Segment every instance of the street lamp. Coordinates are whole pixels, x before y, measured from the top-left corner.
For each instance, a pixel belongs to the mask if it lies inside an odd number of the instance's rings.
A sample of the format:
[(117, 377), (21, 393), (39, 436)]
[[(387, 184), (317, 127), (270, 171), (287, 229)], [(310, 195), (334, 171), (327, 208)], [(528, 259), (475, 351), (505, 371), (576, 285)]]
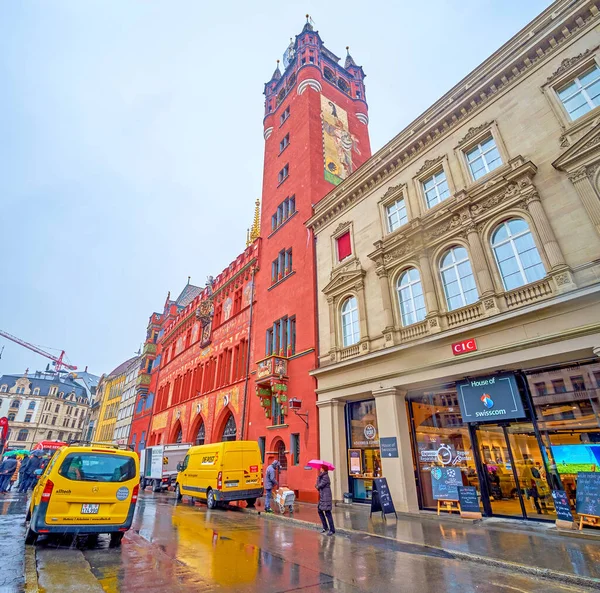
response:
[(296, 416), (300, 417), (302, 421), (306, 424), (308, 429), (308, 412), (304, 413), (297, 412), (302, 408), (302, 400), (295, 398), (291, 398), (288, 403), (289, 409), (294, 412)]

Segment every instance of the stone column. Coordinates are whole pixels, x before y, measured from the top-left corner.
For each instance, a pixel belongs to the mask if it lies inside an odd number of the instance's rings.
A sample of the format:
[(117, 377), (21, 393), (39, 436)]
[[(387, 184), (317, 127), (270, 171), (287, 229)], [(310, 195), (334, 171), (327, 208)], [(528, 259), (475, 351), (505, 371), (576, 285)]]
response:
[(526, 198), (527, 206), (537, 230), (539, 236), (542, 243), (552, 271), (565, 268), (566, 264), (565, 260), (554, 233), (541, 202), (539, 194), (536, 191)]
[(570, 174), (569, 178), (573, 184), (586, 211), (596, 230), (600, 235), (600, 200), (588, 175), (588, 170), (584, 167), (581, 168)]
[(334, 302), (334, 298), (328, 295), (327, 299), (329, 315), (329, 322), (330, 338), (329, 351), (332, 362), (336, 360), (335, 353), (337, 349), (336, 330), (335, 307)]
[(369, 339), (368, 332), (367, 315), (364, 286), (362, 282), (354, 286), (357, 294), (360, 332), (361, 352), (368, 350)]
[(380, 284), (380, 289), (384, 313), (385, 325), (384, 331), (393, 329), (394, 323), (391, 298), (390, 293), (389, 279), (387, 271), (383, 268), (378, 268), (376, 272), (379, 278)]
[(423, 288), (428, 315), (437, 315), (439, 312), (439, 305), (431, 270), (430, 260), (425, 250), (419, 252), (420, 275)]
[(492, 278), (489, 270), (479, 233), (474, 225), (467, 228), (467, 238), (469, 245), (471, 262), (472, 260), (473, 269), (478, 281), (478, 286), (481, 293), (481, 298), (495, 294), (495, 290)]
[(405, 392), (394, 387), (373, 391), (376, 401), (376, 409), (379, 437), (396, 437), (398, 446), (398, 458), (381, 458), (383, 476), (387, 478), (388, 483), (396, 509), (402, 512), (418, 512), (418, 502), (411, 446), (409, 421), (406, 409)]
[(346, 439), (345, 401), (329, 400), (327, 401), (318, 401), (316, 405), (319, 411), (320, 458), (332, 462), (337, 469), (330, 474), (332, 482), (331, 486), (334, 500), (339, 501), (343, 500), (343, 493), (348, 489), (348, 467)]

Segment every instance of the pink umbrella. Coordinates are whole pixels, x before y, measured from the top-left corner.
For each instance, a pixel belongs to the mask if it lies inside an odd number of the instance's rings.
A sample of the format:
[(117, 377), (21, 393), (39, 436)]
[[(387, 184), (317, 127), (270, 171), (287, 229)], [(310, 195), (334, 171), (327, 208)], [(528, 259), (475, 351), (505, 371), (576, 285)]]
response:
[(307, 465), (316, 469), (323, 467), (328, 470), (331, 471), (335, 470), (335, 466), (331, 463), (323, 460), (315, 460), (308, 461)]

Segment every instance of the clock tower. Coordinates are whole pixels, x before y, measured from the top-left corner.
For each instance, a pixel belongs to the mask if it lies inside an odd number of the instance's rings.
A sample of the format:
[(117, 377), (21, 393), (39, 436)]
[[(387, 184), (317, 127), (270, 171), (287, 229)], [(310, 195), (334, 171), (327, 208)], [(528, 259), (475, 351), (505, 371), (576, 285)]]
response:
[(368, 108), (366, 100), (363, 70), (347, 52), (344, 62), (327, 48), (307, 17), (307, 23), (284, 52), (282, 71), (278, 65), (264, 88), (265, 101), (264, 128), (265, 150), (261, 218), (261, 271), (256, 277), (252, 368), (253, 383), (249, 408), (247, 438), (257, 440), (265, 453), (265, 464), (277, 458), (282, 464), (279, 483), (297, 491), (300, 500), (316, 501), (315, 473), (305, 469), (308, 460), (319, 457), (318, 414), (316, 404), (316, 380), (308, 374), (318, 365), (316, 283), (314, 239), (303, 223), (312, 215), (312, 207), (316, 204), (371, 156), (368, 128)]

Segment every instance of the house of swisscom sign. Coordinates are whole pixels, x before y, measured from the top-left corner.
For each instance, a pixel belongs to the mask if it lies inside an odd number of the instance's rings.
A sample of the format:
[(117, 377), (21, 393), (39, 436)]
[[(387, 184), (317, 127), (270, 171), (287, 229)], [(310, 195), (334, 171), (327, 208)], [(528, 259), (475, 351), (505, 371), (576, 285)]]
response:
[(522, 418), (526, 416), (514, 373), (505, 373), (475, 378), (457, 383), (458, 399), (463, 421), (468, 423), (479, 422), (496, 422), (508, 419)]

